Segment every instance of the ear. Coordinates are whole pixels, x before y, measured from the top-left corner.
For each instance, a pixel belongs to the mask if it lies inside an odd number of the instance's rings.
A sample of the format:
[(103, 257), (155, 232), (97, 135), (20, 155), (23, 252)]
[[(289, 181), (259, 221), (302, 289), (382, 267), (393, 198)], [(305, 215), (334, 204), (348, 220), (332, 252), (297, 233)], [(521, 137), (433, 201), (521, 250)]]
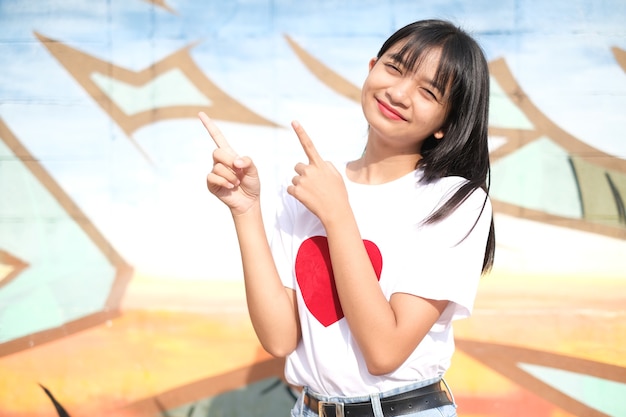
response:
[(444, 137), (444, 133), (443, 129), (441, 129), (433, 133), (434, 138), (440, 140)]
[(372, 58), (371, 60), (370, 58), (369, 65), (369, 70), (371, 71), (375, 64), (376, 64), (377, 60), (377, 58)]

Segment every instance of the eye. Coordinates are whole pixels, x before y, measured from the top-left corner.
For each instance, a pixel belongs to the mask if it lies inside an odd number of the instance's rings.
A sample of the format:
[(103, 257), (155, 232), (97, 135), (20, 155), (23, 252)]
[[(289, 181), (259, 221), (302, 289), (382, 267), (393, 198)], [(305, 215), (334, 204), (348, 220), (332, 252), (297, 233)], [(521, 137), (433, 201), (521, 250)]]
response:
[(436, 99), (436, 97), (434, 93), (430, 90), (426, 88), (422, 88), (422, 90), (424, 93), (432, 98)]
[(393, 63), (386, 63), (385, 65), (390, 71), (395, 72), (399, 74), (401, 73), (401, 72), (398, 66)]
[(420, 89), (427, 98), (437, 101), (438, 103), (439, 101), (437, 94), (435, 92), (428, 88), (424, 88), (424, 87)]

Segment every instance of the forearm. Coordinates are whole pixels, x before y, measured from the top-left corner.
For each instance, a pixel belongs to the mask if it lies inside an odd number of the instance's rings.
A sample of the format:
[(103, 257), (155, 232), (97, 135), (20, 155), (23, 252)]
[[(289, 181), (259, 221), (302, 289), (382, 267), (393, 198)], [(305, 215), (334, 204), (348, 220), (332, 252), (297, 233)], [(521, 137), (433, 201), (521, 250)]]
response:
[(283, 285), (280, 279), (274, 263), (264, 227), (260, 207), (256, 206), (246, 213), (233, 216), (241, 253), (248, 309), (253, 326), (261, 344), (271, 354), (278, 357), (284, 356), (294, 350), (299, 340), (299, 326), (293, 298), (289, 297), (288, 292)]
[(396, 295), (389, 302), (384, 296), (364, 245), (357, 225), (351, 211), (347, 211), (333, 221), (326, 221), (327, 232), (332, 265), (338, 294), (344, 314), (353, 335), (364, 357), (370, 373), (383, 374), (394, 370), (404, 362), (436, 321), (439, 313), (424, 299), (404, 294)]

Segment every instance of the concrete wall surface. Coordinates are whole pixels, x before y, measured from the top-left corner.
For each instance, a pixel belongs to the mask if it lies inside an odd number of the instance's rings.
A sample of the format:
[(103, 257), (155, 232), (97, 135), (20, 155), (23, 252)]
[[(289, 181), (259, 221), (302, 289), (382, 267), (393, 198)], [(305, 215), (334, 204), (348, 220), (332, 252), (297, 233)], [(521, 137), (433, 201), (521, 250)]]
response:
[(201, 1), (185, 0), (0, 0), (0, 415), (8, 417), (97, 416), (287, 416), (297, 392), (282, 381), (282, 361), (269, 356), (258, 343), (247, 314), (237, 243), (229, 211), (206, 190), (205, 177), (211, 168), (214, 145), (196, 115), (202, 110), (214, 119), (239, 153), (253, 156), (264, 180), (263, 212), (270, 227), (274, 208), (273, 191), (304, 155), (289, 123), (296, 118), (302, 123), (325, 159), (342, 160), (359, 157), (367, 130), (360, 106), (360, 91), (370, 60), (390, 33), (416, 19), (445, 18), (474, 34), (489, 60), (491, 80), (490, 120), (491, 192), (497, 236), (496, 263), (490, 275), (483, 277), (472, 318), (454, 322), (457, 348), (447, 380), (454, 392), (460, 417), (626, 417), (626, 17), (626, 2), (619, 0), (490, 1), (258, 0)]

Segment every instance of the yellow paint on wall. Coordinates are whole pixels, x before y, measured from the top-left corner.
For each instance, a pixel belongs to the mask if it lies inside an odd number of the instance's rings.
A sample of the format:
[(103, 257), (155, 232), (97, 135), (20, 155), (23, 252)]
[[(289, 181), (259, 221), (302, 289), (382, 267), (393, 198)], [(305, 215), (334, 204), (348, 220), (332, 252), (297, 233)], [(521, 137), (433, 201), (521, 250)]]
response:
[(0, 359), (0, 410), (4, 413), (22, 413), (29, 416), (55, 416), (54, 410), (38, 384), (46, 385), (72, 415), (89, 415), (96, 410), (112, 410), (128, 404), (211, 376), (216, 376), (258, 362), (260, 346), (246, 315), (212, 316), (181, 312), (127, 311), (119, 318), (105, 325), (92, 329)]
[(457, 350), (453, 356), (452, 365), (445, 377), (455, 395), (471, 397), (475, 396), (480, 393), (481, 395), (487, 393), (491, 396), (505, 396), (513, 393), (520, 388), (511, 383), (511, 381), (459, 350)]
[(561, 354), (626, 367), (626, 306), (624, 302), (626, 291), (626, 279), (594, 277), (522, 276), (499, 274), (485, 277), (481, 282), (472, 318), (455, 322), (455, 335), (462, 338), (522, 347)]
[(8, 265), (6, 265), (0, 262), (0, 281), (1, 281), (11, 273), (14, 269), (12, 266)]

